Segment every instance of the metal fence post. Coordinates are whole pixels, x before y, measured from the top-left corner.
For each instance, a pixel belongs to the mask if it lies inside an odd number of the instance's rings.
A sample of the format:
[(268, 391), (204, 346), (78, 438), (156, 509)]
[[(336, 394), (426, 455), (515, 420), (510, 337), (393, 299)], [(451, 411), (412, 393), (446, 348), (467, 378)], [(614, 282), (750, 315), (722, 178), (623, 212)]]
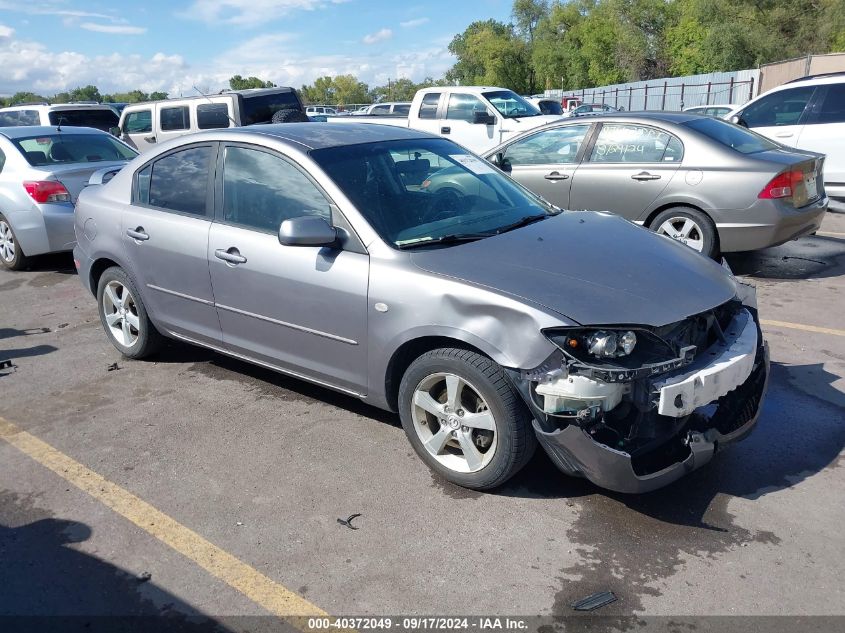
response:
[(683, 82), (681, 83), (680, 102), (680, 106), (681, 110), (683, 110), (685, 103), (684, 104), (685, 83)]
[(619, 91), (618, 86), (615, 90), (615, 96), (614, 103), (614, 107), (618, 109), (618, 93)]
[(644, 95), (644, 105), (643, 110), (648, 110), (648, 91), (649, 87), (647, 83), (645, 86)]
[(754, 93), (754, 81), (755, 83), (754, 77), (751, 77), (749, 84), (749, 96), (748, 100), (749, 100), (753, 99)]
[(662, 103), (661, 110), (665, 110), (666, 103), (667, 83), (668, 82), (664, 81), (663, 95), (662, 99)]
[(631, 86), (629, 86), (629, 94), (628, 107), (628, 111), (632, 110), (631, 109), (632, 101), (632, 95), (633, 87)]
[(734, 79), (735, 78), (731, 77), (730, 82), (730, 93), (728, 103), (733, 103), (734, 80)]
[(711, 88), (712, 82), (708, 82), (707, 87), (707, 99), (706, 104), (710, 106)]

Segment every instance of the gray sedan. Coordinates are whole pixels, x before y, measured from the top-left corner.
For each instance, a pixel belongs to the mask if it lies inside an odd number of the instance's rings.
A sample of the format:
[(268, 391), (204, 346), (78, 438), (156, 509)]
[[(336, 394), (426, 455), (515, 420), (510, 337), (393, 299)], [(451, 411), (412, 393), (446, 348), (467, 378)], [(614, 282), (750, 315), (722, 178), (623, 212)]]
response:
[[(756, 423), (767, 382), (769, 358), (759, 328), (753, 292), (722, 267), (687, 248), (607, 213), (561, 212), (452, 141), (394, 126), (307, 123), (210, 131), (170, 141), (134, 160), (107, 184), (87, 187), (75, 211), (78, 244), (74, 252), (82, 283), (94, 294), (106, 337), (127, 358), (153, 355), (165, 336), (186, 341), (346, 393), (381, 408), (398, 412), (411, 445), (432, 470), (460, 485), (483, 490), (499, 486), (527, 463), (539, 442), (562, 471), (618, 491), (639, 492), (657, 488), (708, 462), (719, 447), (746, 436)], [(427, 188), (428, 178), (445, 169), (459, 169), (472, 193), (459, 198)]]
[[(572, 120), (531, 131), (487, 153), (487, 158), (507, 170), (518, 181), (560, 208), (610, 211), (683, 242), (714, 258), (718, 252), (748, 251), (773, 246), (817, 231), (829, 202), (823, 187), (823, 155), (787, 148), (729, 122), (693, 114), (639, 113)], [(447, 172), (431, 179), (431, 188), (462, 192), (462, 186)]]
[(137, 156), (137, 152), (105, 132), (89, 128), (29, 126), (0, 128), (0, 264), (14, 270), (24, 268), (32, 256), (53, 252), (70, 251), (74, 246), (73, 213), (74, 203), (79, 193), (95, 172), (100, 172), (100, 180), (121, 168), (128, 160)]

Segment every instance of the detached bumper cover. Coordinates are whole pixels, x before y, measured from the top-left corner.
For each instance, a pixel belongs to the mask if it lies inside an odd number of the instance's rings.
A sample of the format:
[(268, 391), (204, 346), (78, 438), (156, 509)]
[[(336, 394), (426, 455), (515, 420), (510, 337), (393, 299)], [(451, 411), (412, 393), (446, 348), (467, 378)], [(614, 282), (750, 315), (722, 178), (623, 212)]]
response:
[(643, 493), (665, 486), (709, 462), (720, 446), (742, 439), (752, 431), (757, 422), (768, 383), (769, 371), (769, 356), (767, 344), (758, 338), (758, 326), (749, 311), (743, 309), (725, 334), (734, 333), (724, 345), (718, 344), (703, 352), (693, 366), (685, 368), (682, 374), (662, 379), (653, 384), (660, 396), (658, 405), (671, 417), (686, 415), (701, 406), (713, 403), (717, 405), (715, 412), (706, 419), (694, 420), (683, 430), (685, 443), (689, 450), (685, 458), (655, 472), (638, 475), (631, 455), (597, 442), (578, 425), (572, 424), (562, 429), (546, 432), (534, 420), (534, 428), (539, 441), (556, 465), (565, 473), (585, 477), (601, 487), (624, 493)]

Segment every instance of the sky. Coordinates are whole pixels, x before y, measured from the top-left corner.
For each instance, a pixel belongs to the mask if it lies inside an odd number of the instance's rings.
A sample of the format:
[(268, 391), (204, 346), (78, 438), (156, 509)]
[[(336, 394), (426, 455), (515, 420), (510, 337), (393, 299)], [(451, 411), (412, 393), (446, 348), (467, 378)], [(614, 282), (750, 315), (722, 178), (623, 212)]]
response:
[(512, 0), (144, 0), (130, 3), (118, 0), (0, 0), (0, 96), (28, 90), (47, 96), (91, 83), (105, 93), (139, 89), (145, 92), (165, 90), (171, 97), (195, 93), (194, 86), (206, 92), (226, 88), (232, 75), (257, 76), (280, 85), (299, 87), (322, 75), (353, 74), (372, 87), (403, 76), (418, 82), (427, 76), (441, 77), (455, 61), (448, 51), (448, 43), (472, 21), (492, 18), (509, 22)]

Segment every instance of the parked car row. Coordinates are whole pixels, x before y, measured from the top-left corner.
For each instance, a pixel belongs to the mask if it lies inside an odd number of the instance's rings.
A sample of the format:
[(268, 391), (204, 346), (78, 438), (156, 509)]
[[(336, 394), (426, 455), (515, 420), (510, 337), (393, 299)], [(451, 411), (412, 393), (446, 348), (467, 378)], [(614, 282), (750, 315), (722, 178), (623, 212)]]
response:
[[(81, 282), (93, 293), (106, 338), (126, 357), (141, 359), (153, 354), (165, 336), (192, 343), (357, 397), (377, 407), (397, 412), (411, 445), (431, 470), (464, 487), (487, 490), (503, 484), (531, 459), (538, 442), (562, 471), (621, 492), (642, 492), (661, 487), (708, 462), (716, 450), (747, 435), (756, 424), (768, 380), (768, 352), (760, 331), (753, 290), (737, 281), (727, 269), (679, 244), (608, 213), (562, 212), (462, 146), (433, 134), (394, 125), (295, 124), (210, 130), (170, 140), (134, 158), (107, 183), (92, 182), (76, 201), (74, 258)], [(603, 124), (591, 118), (574, 156), (595, 150), (605, 156), (642, 151), (624, 134), (599, 142)], [(682, 160), (682, 151), (696, 156), (702, 140), (671, 127), (688, 146), (657, 135), (641, 149)], [(445, 173), (462, 184), (460, 197), (439, 184)], [(504, 156), (525, 155), (506, 146)], [(650, 127), (652, 122), (637, 120), (634, 127)]]

